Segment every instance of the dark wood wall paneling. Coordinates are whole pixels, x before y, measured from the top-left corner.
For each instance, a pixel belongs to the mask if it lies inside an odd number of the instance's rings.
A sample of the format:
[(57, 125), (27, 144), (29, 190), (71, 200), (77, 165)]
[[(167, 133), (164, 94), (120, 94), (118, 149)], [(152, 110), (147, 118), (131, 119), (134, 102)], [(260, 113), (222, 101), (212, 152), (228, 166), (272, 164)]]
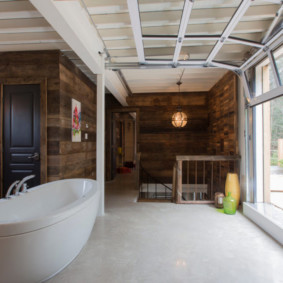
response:
[(237, 79), (236, 75), (229, 71), (222, 79), (218, 81), (210, 91), (209, 96), (209, 110), (210, 132), (210, 136), (209, 151), (211, 154), (222, 155), (236, 155), (239, 153), (238, 148), (238, 128), (237, 121), (238, 117), (237, 88)]
[[(59, 68), (60, 80), (60, 146), (59, 150), (61, 161), (60, 179), (80, 177), (91, 178), (96, 178), (96, 86), (76, 67), (64, 56), (60, 56), (60, 64)], [(81, 134), (82, 142), (71, 142), (71, 132), (72, 120), (71, 105), (72, 97), (81, 103)], [(88, 133), (88, 140), (85, 139), (85, 133)]]
[[(19, 83), (24, 83), (24, 81), (31, 81), (37, 79), (41, 79), (47, 81), (47, 176), (47, 180), (50, 181), (71, 177), (84, 177), (95, 178), (96, 168), (96, 90), (96, 86), (76, 67), (58, 51), (34, 51), (30, 52), (10, 52), (0, 53), (0, 75), (2, 80), (6, 78), (13, 79), (20, 79)], [(71, 143), (71, 98), (74, 98), (82, 103), (82, 143)], [(84, 141), (84, 132), (88, 133), (89, 139)], [(89, 126), (87, 130), (85, 126), (87, 122)]]
[[(177, 155), (199, 155), (214, 154), (233, 155), (238, 153), (237, 136), (237, 120), (236, 77), (233, 73), (229, 72), (208, 92), (203, 92), (177, 93), (159, 94), (155, 93), (145, 94), (136, 94), (127, 98), (128, 105), (140, 108), (140, 142), (141, 161), (143, 166), (152, 176), (157, 177), (164, 182), (172, 183), (172, 169)], [(171, 123), (171, 118), (179, 103), (182, 107), (183, 111), (188, 115), (189, 119), (187, 126), (181, 129), (174, 128)]]
[[(139, 139), (142, 166), (153, 176), (158, 178), (164, 182), (172, 182), (172, 170), (177, 155), (207, 154), (209, 138), (208, 125), (209, 127), (208, 114), (208, 93), (203, 92), (197, 93), (180, 93), (159, 94), (155, 93), (149, 94), (136, 94), (132, 97), (128, 97), (127, 101), (130, 106), (138, 107), (140, 110), (140, 141)], [(171, 119), (179, 103), (182, 107), (183, 111), (187, 113), (189, 121), (186, 127), (179, 129), (173, 127), (171, 123)]]

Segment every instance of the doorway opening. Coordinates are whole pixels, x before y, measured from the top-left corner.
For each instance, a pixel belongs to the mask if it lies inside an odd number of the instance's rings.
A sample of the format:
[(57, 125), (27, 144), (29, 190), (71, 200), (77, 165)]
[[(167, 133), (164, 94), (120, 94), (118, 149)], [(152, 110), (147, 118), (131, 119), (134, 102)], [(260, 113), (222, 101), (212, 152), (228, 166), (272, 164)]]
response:
[(138, 153), (139, 123), (139, 113), (138, 109), (132, 108), (127, 107), (127, 108), (111, 110), (110, 116), (111, 114), (110, 145), (110, 161), (111, 167), (109, 168), (110, 172), (111, 180), (115, 179), (116, 174), (123, 174), (130, 173), (137, 168), (138, 164)]

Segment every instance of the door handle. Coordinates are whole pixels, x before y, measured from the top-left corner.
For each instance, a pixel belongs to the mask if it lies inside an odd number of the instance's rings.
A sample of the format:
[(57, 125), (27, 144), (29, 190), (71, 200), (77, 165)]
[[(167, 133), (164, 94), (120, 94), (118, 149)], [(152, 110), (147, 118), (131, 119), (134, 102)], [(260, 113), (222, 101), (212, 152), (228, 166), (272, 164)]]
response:
[(32, 159), (36, 161), (38, 161), (40, 156), (39, 157), (39, 153), (35, 152), (37, 153), (35, 153), (32, 155), (28, 157), (28, 159)]

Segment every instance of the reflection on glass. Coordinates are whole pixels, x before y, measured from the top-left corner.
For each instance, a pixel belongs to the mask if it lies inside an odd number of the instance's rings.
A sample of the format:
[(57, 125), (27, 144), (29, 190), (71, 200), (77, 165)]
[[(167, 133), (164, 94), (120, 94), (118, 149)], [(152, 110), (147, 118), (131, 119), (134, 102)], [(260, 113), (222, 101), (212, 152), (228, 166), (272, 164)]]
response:
[(264, 177), (265, 197), (265, 201), (273, 204), (283, 209), (283, 97), (278, 98), (264, 104), (263, 110), (264, 116), (264, 154), (265, 158), (264, 163)]
[(258, 96), (275, 88), (277, 86), (276, 85), (272, 69), (270, 65), (270, 61), (269, 58), (267, 58), (259, 64), (256, 68), (256, 96)]
[(282, 46), (276, 50), (273, 54), (275, 59), (276, 66), (278, 71), (281, 82), (283, 85), (283, 46)]

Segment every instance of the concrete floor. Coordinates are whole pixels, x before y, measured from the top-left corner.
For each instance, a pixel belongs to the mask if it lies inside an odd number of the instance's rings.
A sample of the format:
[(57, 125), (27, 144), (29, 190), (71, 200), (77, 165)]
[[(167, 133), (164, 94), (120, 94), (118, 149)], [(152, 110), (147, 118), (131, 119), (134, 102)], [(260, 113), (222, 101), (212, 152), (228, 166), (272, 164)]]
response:
[(106, 216), (97, 218), (90, 239), (78, 257), (60, 273), (48, 281), (48, 283), (133, 283), (138, 282), (142, 283), (213, 282), (261, 283), (283, 282), (283, 247), (276, 242), (239, 212), (235, 215), (227, 215), (220, 213), (211, 205), (179, 205), (168, 203), (136, 203), (137, 192), (134, 188), (133, 176), (128, 174), (118, 175), (115, 181), (107, 183), (106, 194)]

